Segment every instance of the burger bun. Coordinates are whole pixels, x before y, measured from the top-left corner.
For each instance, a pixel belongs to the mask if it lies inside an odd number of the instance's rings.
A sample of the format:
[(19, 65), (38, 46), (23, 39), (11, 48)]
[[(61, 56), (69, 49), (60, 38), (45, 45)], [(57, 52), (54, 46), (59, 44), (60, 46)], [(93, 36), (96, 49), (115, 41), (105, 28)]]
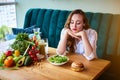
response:
[(84, 66), (83, 63), (79, 62), (72, 62), (71, 67), (72, 70), (75, 71), (80, 72), (78, 71), (83, 71), (84, 70)]

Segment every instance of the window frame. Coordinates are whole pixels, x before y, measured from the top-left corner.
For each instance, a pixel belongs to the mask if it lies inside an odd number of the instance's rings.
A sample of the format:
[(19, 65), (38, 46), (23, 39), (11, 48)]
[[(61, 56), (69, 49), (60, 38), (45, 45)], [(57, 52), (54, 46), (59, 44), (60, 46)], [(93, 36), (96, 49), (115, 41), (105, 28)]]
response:
[(16, 1), (14, 2), (0, 2), (0, 6), (8, 5), (12, 5), (15, 4), (16, 6), (17, 2)]
[(15, 4), (16, 5), (17, 4), (16, 0), (11, 2), (10, 1), (8, 2), (0, 2), (0, 6), (9, 5), (14, 5)]

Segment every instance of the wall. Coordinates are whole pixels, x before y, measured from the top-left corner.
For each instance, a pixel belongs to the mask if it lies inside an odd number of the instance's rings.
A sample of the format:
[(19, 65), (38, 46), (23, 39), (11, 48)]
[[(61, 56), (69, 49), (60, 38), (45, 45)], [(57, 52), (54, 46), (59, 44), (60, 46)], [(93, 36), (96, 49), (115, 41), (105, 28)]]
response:
[(102, 12), (107, 13), (120, 14), (120, 0), (15, 0), (17, 1), (17, 5), (16, 9), (17, 13), (17, 23), (18, 27), (22, 27), (24, 22), (24, 18), (26, 11), (30, 8), (41, 8), (56, 9), (69, 10), (73, 10), (79, 8), (81, 8), (83, 11), (88, 12)]

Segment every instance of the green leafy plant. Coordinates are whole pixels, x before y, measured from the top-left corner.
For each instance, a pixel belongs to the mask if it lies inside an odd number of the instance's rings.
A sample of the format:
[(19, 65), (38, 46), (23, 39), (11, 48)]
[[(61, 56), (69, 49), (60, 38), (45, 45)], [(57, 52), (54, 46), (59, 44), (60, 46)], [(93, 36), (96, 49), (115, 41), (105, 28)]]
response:
[(25, 40), (29, 40), (28, 34), (26, 33), (19, 33), (16, 38), (16, 40), (21, 41)]
[(19, 33), (16, 37), (16, 39), (12, 45), (11, 46), (12, 49), (17, 50), (18, 50), (22, 53), (24, 53), (24, 52), (26, 49), (29, 43), (29, 38), (27, 33)]
[(0, 28), (0, 40), (4, 39), (2, 40), (4, 40), (5, 35), (11, 33), (12, 33), (11, 28), (6, 26), (7, 25), (2, 25)]

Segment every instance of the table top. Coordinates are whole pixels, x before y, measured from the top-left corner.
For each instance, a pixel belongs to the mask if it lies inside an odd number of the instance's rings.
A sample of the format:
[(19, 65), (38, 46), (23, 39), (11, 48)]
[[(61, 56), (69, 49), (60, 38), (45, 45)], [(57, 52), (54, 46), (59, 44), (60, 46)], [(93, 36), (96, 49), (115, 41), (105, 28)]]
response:
[[(0, 70), (0, 79), (9, 80), (94, 80), (98, 78), (110, 65), (110, 61), (101, 59), (96, 59), (92, 61), (89, 61), (84, 58), (84, 56), (78, 54), (72, 53), (74, 54), (70, 53), (66, 55), (68, 56), (70, 60), (65, 64), (60, 66), (56, 66), (49, 63), (46, 59), (38, 63), (37, 63), (34, 65), (27, 67), (21, 67), (17, 70)], [(76, 60), (82, 62), (84, 64), (85, 68), (85, 70), (81, 72), (76, 72), (72, 70), (71, 69), (71, 63)], [(49, 52), (50, 56), (54, 54), (56, 54), (56, 52), (55, 48), (49, 48)]]

